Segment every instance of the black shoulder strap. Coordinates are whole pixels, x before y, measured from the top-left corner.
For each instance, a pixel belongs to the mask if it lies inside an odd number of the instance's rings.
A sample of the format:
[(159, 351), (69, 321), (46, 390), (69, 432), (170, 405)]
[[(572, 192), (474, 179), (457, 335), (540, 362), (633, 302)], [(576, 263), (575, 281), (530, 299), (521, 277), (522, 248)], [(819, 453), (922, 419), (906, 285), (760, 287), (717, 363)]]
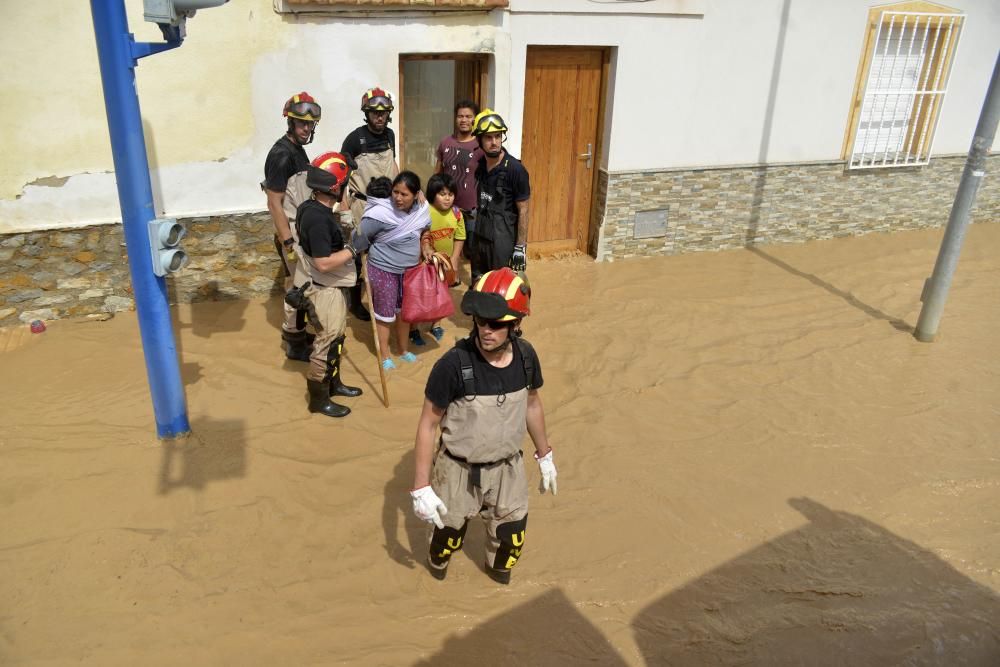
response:
[(530, 390), (534, 388), (534, 380), (535, 370), (533, 349), (530, 343), (519, 338), (514, 338), (512, 342), (517, 346), (522, 358), (522, 363), (525, 371), (526, 381), (526, 388)]
[(465, 396), (476, 396), (474, 374), (471, 354), (462, 343), (464, 341), (460, 341), (456, 344), (455, 348), (459, 358), (461, 378), (463, 383)]

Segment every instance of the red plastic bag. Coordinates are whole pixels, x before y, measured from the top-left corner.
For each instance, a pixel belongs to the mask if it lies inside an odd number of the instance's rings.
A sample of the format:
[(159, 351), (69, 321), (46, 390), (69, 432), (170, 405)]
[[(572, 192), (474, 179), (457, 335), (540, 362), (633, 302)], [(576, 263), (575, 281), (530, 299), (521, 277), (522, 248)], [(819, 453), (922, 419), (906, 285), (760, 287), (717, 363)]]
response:
[(454, 307), (448, 287), (439, 277), (435, 265), (424, 263), (406, 270), (403, 280), (403, 299), (401, 316), (404, 321), (414, 323), (435, 321), (451, 316), (454, 312)]

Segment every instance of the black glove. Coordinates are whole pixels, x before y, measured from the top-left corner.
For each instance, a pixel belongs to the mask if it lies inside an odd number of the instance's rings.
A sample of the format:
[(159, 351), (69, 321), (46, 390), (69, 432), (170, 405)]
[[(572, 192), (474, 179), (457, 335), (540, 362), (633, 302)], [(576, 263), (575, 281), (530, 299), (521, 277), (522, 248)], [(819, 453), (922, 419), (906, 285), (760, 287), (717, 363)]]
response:
[(514, 246), (514, 250), (509, 262), (509, 267), (516, 272), (522, 272), (526, 270), (526, 245), (522, 244), (518, 244)]

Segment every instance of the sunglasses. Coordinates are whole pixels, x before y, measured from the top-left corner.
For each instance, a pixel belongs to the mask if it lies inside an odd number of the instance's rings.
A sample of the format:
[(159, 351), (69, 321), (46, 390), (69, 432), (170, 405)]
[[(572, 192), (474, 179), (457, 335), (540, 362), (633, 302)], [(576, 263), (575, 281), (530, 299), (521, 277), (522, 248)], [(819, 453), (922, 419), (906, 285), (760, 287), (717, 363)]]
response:
[(310, 116), (317, 118), (321, 115), (321, 111), (319, 105), (309, 102), (300, 102), (290, 105), (289, 112), (301, 116)]
[(474, 320), (477, 326), (496, 331), (507, 327), (509, 323), (508, 321), (494, 320), (487, 319), (476, 316), (475, 315)]

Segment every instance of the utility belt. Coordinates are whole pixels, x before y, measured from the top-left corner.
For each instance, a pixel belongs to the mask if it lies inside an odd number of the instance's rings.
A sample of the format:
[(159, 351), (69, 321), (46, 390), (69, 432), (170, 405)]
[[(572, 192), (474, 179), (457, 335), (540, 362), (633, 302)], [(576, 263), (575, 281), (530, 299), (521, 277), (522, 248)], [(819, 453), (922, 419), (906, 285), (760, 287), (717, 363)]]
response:
[(507, 457), (495, 461), (478, 463), (471, 463), (465, 458), (452, 454), (447, 448), (442, 445), (440, 449), (447, 456), (453, 460), (466, 466), (469, 470), (471, 484), (475, 488), (481, 488), (481, 471), (485, 468), (490, 468), (507, 463), (514, 459), (523, 456), (523, 452), (519, 451)]

